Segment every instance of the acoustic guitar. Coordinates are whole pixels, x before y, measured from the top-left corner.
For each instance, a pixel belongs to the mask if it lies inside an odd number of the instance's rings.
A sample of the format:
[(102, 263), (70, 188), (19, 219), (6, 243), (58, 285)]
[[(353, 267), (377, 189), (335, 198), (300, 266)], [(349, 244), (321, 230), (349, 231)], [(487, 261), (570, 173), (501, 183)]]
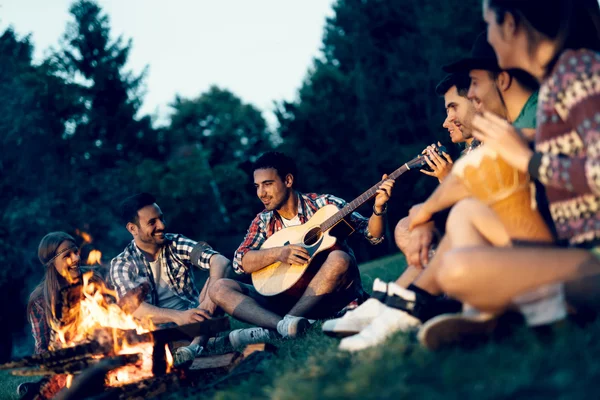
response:
[[(333, 247), (340, 238), (330, 234), (332, 229), (342, 222), (350, 229), (346, 230), (350, 235), (355, 229), (344, 219), (366, 202), (375, 196), (378, 189), (383, 182), (383, 179), (341, 209), (331, 204), (322, 207), (304, 224), (285, 228), (275, 233), (264, 242), (260, 249), (266, 249), (294, 244), (304, 246), (311, 258), (305, 264), (297, 265), (280, 262), (273, 263), (251, 274), (253, 285), (262, 296), (273, 296), (283, 293), (297, 283), (303, 275), (316, 255)], [(427, 165), (424, 155), (419, 155), (399, 168), (389, 175), (388, 179), (396, 179), (407, 171)], [(445, 147), (441, 146), (437, 149), (438, 155), (446, 151)]]

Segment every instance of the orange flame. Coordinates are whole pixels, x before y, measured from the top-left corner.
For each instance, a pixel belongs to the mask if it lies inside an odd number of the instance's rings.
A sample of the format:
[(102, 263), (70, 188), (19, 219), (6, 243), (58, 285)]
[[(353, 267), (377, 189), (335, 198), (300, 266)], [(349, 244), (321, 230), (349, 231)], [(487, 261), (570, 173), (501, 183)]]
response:
[(81, 244), (88, 244), (92, 243), (93, 239), (92, 236), (88, 233), (84, 231), (80, 231), (79, 229), (76, 229), (76, 234), (80, 236), (83, 240), (83, 243)]
[(90, 251), (90, 252), (87, 259), (86, 264), (89, 265), (101, 264), (101, 259), (102, 255), (101, 251), (97, 250), (98, 249), (94, 249)]
[[(70, 308), (66, 319), (71, 322), (63, 326), (54, 327), (57, 332), (58, 346), (63, 347), (68, 347), (87, 342), (101, 332), (105, 341), (114, 345), (112, 351), (115, 355), (128, 354), (139, 354), (141, 361), (134, 365), (130, 364), (113, 370), (107, 375), (106, 383), (110, 386), (118, 386), (152, 377), (152, 361), (153, 345), (152, 341), (132, 344), (128, 343), (124, 331), (135, 330), (138, 335), (155, 329), (150, 319), (140, 322), (131, 315), (124, 312), (117, 304), (107, 301), (107, 295), (116, 298), (116, 293), (108, 288), (101, 282), (92, 282), (93, 272), (86, 272), (83, 276), (83, 299), (75, 306)], [(172, 365), (173, 358), (167, 348), (168, 371)]]

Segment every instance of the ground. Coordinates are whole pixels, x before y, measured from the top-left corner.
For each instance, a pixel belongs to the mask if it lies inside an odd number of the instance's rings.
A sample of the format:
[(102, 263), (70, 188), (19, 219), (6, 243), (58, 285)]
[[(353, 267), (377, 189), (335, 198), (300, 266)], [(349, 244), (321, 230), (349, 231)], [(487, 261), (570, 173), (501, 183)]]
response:
[[(162, 397), (170, 399), (191, 398), (237, 399), (242, 398), (303, 399), (402, 399), (406, 398), (425, 399), (550, 399), (593, 399), (600, 395), (598, 380), (600, 373), (600, 323), (594, 323), (583, 328), (569, 324), (559, 327), (552, 337), (543, 339), (524, 328), (518, 329), (511, 338), (470, 349), (456, 348), (434, 353), (421, 348), (413, 335), (398, 334), (381, 346), (355, 354), (337, 351), (338, 340), (323, 336), (317, 323), (305, 337), (296, 340), (274, 342), (279, 348), (276, 356), (261, 363), (256, 371), (229, 379), (200, 393), (198, 388), (182, 390)], [(400, 256), (393, 256), (361, 265), (365, 287), (370, 288), (374, 278), (394, 279), (404, 267), (404, 259)], [(16, 399), (15, 388), (23, 379), (10, 376), (4, 372), (0, 376), (0, 399)]]

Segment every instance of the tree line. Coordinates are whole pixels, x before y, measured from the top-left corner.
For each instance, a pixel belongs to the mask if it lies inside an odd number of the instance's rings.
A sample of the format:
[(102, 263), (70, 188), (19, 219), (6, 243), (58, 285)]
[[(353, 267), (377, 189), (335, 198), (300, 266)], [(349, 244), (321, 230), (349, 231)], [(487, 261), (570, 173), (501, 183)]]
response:
[[(132, 192), (147, 191), (158, 197), (170, 230), (207, 242), (230, 258), (255, 214), (261, 210), (251, 181), (251, 163), (264, 151), (275, 149), (292, 154), (299, 166), (300, 190), (334, 194), (350, 201), (434, 141), (449, 141), (441, 125), (445, 115), (442, 100), (434, 95), (434, 87), (442, 77), (441, 66), (468, 52), (477, 32), (483, 29), (479, 21), (479, 1), (445, 2), (434, 0), (338, 0), (334, 5), (334, 15), (326, 21), (320, 55), (315, 58), (293, 102), (280, 101), (273, 104), (278, 122), (276, 131), (269, 129), (259, 109), (243, 102), (232, 92), (215, 86), (193, 98), (177, 97), (171, 100), (172, 113), (168, 125), (154, 128), (151, 117), (141, 114), (145, 73), (133, 74), (126, 66), (133, 41), (111, 35), (109, 16), (93, 0), (77, 0), (70, 8), (71, 17), (58, 48), (41, 62), (34, 63), (32, 39), (8, 27), (0, 36), (0, 236), (0, 276), (2, 343), (10, 343), (11, 335), (24, 331), (27, 296), (44, 271), (37, 259), (37, 243), (49, 231), (88, 232), (94, 241), (83, 246), (83, 259), (93, 247), (102, 250), (104, 267), (131, 240), (118, 218), (118, 202)], [(425, 197), (435, 186), (434, 180), (415, 171), (401, 176), (390, 204), (388, 236), (411, 205)], [(396, 251), (390, 239), (385, 246), (370, 247), (353, 238), (352, 242), (360, 262)], [(11, 346), (1, 345), (0, 360), (10, 357)], [(362, 212), (370, 216), (369, 204)]]

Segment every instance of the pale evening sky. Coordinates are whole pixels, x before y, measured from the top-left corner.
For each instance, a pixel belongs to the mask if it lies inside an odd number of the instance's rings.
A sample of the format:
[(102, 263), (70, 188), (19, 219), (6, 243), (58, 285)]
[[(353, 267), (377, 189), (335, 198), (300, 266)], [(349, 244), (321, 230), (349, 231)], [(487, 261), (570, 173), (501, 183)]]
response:
[[(142, 113), (157, 115), (163, 123), (170, 111), (168, 105), (177, 94), (189, 98), (197, 96), (214, 84), (232, 91), (244, 101), (253, 104), (263, 111), (270, 124), (274, 124), (273, 102), (277, 100), (293, 100), (314, 58), (320, 55), (321, 43), (326, 18), (333, 15), (332, 7), (334, 0), (97, 0), (109, 17), (112, 35), (134, 40), (127, 68), (139, 73), (147, 64), (149, 68), (145, 81), (146, 91)], [(35, 49), (35, 58), (38, 62), (47, 54), (50, 47), (56, 48), (70, 18), (68, 11), (72, 0), (0, 0), (0, 30), (4, 31), (11, 24), (20, 37), (30, 33)]]

